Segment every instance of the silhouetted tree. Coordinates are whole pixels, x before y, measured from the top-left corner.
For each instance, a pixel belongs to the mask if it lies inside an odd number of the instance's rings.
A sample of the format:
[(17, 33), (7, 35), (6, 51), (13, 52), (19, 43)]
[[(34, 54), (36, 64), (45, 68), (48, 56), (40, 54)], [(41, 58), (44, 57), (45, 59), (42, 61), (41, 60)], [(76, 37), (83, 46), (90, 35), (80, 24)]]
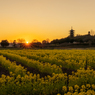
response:
[(41, 48), (42, 46), (41, 42), (40, 42), (36, 39), (34, 39), (31, 44), (31, 47), (36, 48), (34, 47), (38, 48)]
[(73, 43), (75, 40), (74, 39), (70, 39), (70, 43)]
[(44, 40), (43, 39), (42, 44), (46, 44), (47, 42), (48, 41)]
[(24, 43), (25, 41), (25, 39), (21, 38), (22, 39), (17, 39), (18, 43)]
[(2, 40), (1, 42), (1, 46), (4, 47), (5, 47), (9, 45), (9, 42), (6, 40)]
[(32, 43), (37, 43), (39, 41), (37, 39), (33, 39)]
[(17, 39), (18, 43), (20, 46), (20, 47), (24, 47), (24, 44), (22, 43), (25, 43), (25, 39), (21, 38), (22, 39)]
[(43, 45), (51, 43), (49, 42), (50, 40), (48, 38), (47, 39), (42, 41), (42, 43)]
[(15, 48), (16, 44), (16, 40), (13, 41), (13, 45)]
[(48, 44), (50, 40), (49, 39), (48, 37), (46, 40), (47, 45)]
[(59, 43), (59, 40), (57, 39), (53, 39), (55, 40), (51, 41), (51, 44), (55, 44)]

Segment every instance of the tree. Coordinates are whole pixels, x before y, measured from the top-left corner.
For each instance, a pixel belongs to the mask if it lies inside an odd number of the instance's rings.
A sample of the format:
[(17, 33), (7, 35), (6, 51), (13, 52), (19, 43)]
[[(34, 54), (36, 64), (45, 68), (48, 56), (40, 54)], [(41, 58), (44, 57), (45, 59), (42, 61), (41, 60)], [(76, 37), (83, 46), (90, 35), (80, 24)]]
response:
[(1, 46), (4, 47), (5, 47), (9, 45), (9, 42), (6, 40), (2, 40), (1, 42)]
[(41, 48), (42, 46), (41, 42), (40, 42), (36, 39), (34, 39), (31, 44), (31, 47), (34, 48)]
[(24, 43), (25, 41), (25, 39), (21, 38), (22, 39), (17, 39), (18, 43)]
[(50, 40), (47, 38), (46, 41), (46, 43), (49, 43)]
[(48, 41), (44, 40), (43, 39), (42, 44), (46, 44), (47, 42)]
[(20, 46), (20, 48), (25, 46), (24, 45), (23, 43), (25, 43), (25, 39), (21, 38), (22, 39), (17, 39), (18, 43)]
[(50, 40), (47, 38), (47, 39), (42, 41), (42, 44), (48, 44)]
[(60, 42), (61, 41), (57, 39), (53, 39), (55, 40), (51, 41), (51, 44), (59, 44)]
[(37, 39), (33, 39), (32, 43), (37, 43), (39, 41)]
[(13, 45), (15, 48), (16, 44), (16, 40), (13, 41)]

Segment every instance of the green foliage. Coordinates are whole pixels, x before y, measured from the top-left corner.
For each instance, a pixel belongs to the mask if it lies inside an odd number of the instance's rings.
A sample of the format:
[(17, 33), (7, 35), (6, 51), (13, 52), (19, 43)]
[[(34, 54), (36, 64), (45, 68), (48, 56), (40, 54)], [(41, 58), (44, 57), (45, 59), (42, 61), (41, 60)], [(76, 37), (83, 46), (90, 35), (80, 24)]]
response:
[[(11, 75), (7, 76), (3, 74), (2, 75), (0, 78), (0, 95), (95, 95), (95, 71), (92, 69), (90, 68), (95, 68), (95, 50), (27, 50), (23, 49), (25, 50), (0, 50), (0, 55), (1, 53), (0, 59), (0, 63), (2, 66), (4, 68), (10, 72), (10, 74)], [(38, 70), (42, 73), (47, 73), (52, 74), (52, 76), (46, 75), (48, 76), (42, 77), (40, 77), (40, 74), (35, 74), (31, 73), (25, 69), (21, 65), (17, 65), (16, 62), (20, 62), (21, 64), (26, 65), (29, 67), (32, 67)], [(77, 72), (72, 71), (72, 75), (67, 75), (67, 73), (62, 73), (62, 69), (63, 67), (75, 70), (77, 70)], [(12, 60), (15, 60), (15, 62), (11, 62), (10, 60), (6, 60), (6, 57)], [(86, 71), (85, 66), (87, 66), (87, 70)]]

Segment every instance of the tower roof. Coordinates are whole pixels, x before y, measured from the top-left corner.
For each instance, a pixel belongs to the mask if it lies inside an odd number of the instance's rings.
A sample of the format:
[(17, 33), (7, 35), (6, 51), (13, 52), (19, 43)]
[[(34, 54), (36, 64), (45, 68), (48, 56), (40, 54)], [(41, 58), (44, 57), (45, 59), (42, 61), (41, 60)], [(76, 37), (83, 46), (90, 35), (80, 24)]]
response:
[(74, 37), (74, 31), (72, 27), (71, 28), (70, 33), (70, 37)]
[(72, 26), (71, 25), (71, 30), (74, 31)]

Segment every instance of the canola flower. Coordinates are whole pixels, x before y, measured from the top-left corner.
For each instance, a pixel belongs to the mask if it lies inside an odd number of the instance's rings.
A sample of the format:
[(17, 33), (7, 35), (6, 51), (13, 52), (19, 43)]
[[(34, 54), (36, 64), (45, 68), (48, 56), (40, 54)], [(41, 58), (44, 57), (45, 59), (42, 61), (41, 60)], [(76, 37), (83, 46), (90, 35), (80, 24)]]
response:
[(2, 51), (0, 51), (0, 55), (1, 54), (7, 57), (17, 61), (18, 62), (19, 62), (26, 65), (30, 67), (32, 67), (39, 70), (41, 72), (52, 74), (53, 73), (62, 73), (62, 69), (58, 66), (54, 64), (55, 65), (52, 65), (48, 63), (44, 63), (44, 64), (38, 61), (33, 60), (29, 59), (26, 57), (22, 57), (19, 55), (14, 54)]
[[(84, 50), (84, 53), (82, 50), (82, 52), (78, 50), (67, 50), (69, 51), (65, 50), (59, 50), (61, 51), (56, 50), (50, 51), (52, 50), (43, 50), (45, 51), (41, 50), (39, 50), (35, 51), (37, 50), (33, 51), (29, 50), (30, 51), (21, 51), (21, 50), (17, 52), (16, 53), (17, 54), (21, 55), (22, 56), (36, 60), (42, 61), (43, 62), (47, 62), (53, 64), (55, 64), (59, 66), (61, 65), (63, 67), (74, 69), (76, 70), (80, 68), (81, 66), (82, 68), (85, 67), (86, 60), (85, 55), (86, 55)], [(15, 53), (14, 51), (8, 51), (11, 53)]]
[[(32, 60), (35, 64), (31, 64), (36, 68), (40, 68), (41, 72), (49, 72), (53, 75), (51, 76), (45, 76), (44, 78), (40, 78), (40, 74), (33, 74), (29, 72), (26, 72), (26, 71), (23, 73), (24, 68), (21, 65), (17, 66), (15, 62), (11, 63), (5, 59), (4, 60), (2, 55), (1, 59), (0, 62), (1, 62), (3, 67), (8, 70), (10, 71), (10, 76), (2, 75), (0, 78), (0, 95), (15, 95), (13, 94), (20, 95), (50, 95), (54, 94), (53, 95), (58, 93), (58, 95), (95, 95), (95, 71), (92, 69), (90, 69), (95, 67), (95, 53), (94, 55), (95, 51), (93, 50), (57, 50), (44, 50), (46, 51), (40, 50), (2, 50), (1, 52), (0, 50), (0, 54), (8, 57), (8, 56), (13, 58), (17, 61), (23, 62), (24, 64), (29, 63), (33, 63), (32, 62), (28, 60)], [(67, 79), (67, 75), (68, 74), (58, 73), (60, 72), (62, 67), (70, 68), (74, 70), (77, 70), (77, 72), (72, 72), (72, 75), (69, 75)], [(36, 64), (35, 62), (41, 63), (41, 65), (34, 65)], [(85, 70), (85, 66), (87, 65), (87, 70)], [(45, 66), (43, 69), (43, 62), (45, 63), (44, 66)], [(29, 64), (28, 64), (28, 66), (32, 66)], [(68, 84), (67, 86), (67, 81), (68, 79)], [(58, 70), (59, 67), (60, 70)], [(48, 67), (50, 68), (45, 68)], [(92, 53), (93, 51), (93, 55)], [(52, 66), (53, 64), (53, 68)], [(58, 65), (58, 68), (57, 67)]]

